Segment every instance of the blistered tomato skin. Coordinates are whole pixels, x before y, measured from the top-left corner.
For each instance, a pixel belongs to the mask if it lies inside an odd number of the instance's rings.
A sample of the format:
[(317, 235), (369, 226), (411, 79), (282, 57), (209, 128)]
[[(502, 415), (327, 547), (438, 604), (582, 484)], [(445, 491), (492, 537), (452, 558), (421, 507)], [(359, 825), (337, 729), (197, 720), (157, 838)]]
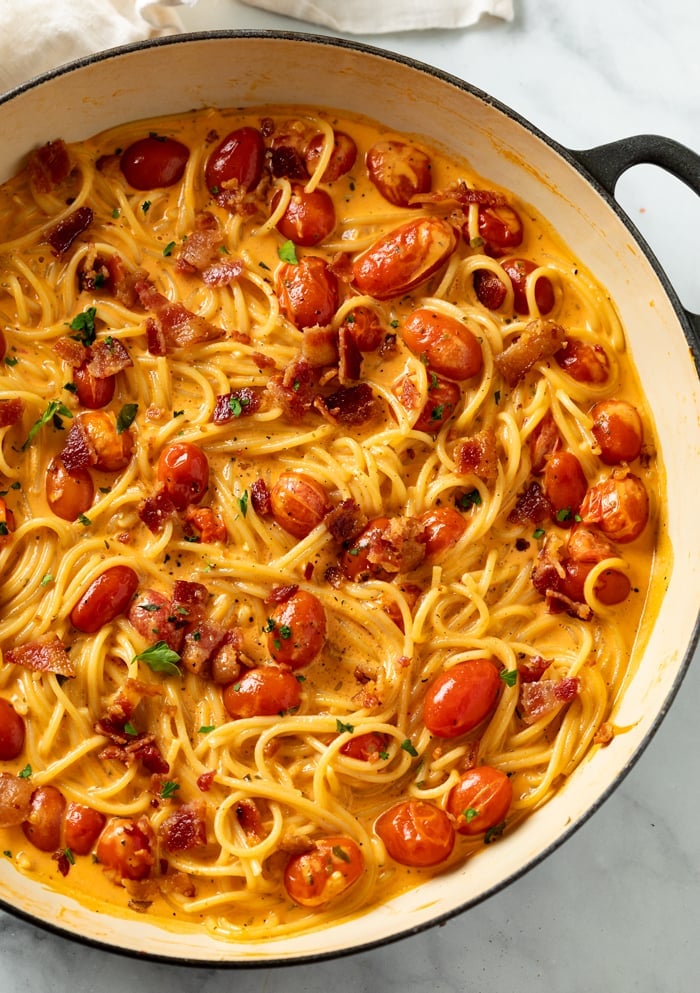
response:
[[(307, 192), (301, 185), (294, 185), (289, 203), (285, 212), (277, 224), (277, 229), (285, 238), (294, 242), (296, 246), (311, 247), (318, 244), (331, 234), (336, 225), (335, 209), (331, 197), (322, 188)], [(278, 192), (273, 198), (272, 208), (273, 212), (280, 195)]]
[(381, 238), (355, 260), (353, 264), (354, 283), (359, 291), (381, 301), (406, 293), (424, 283), (446, 263), (456, 248), (457, 240), (453, 227), (445, 220), (435, 217), (428, 217), (409, 221)]
[(272, 613), (268, 623), (269, 627), (267, 645), (271, 656), (279, 664), (295, 670), (307, 665), (315, 659), (323, 647), (326, 635), (326, 617), (324, 608), (319, 599), (308, 591), (298, 590), (283, 603), (276, 606)]
[(461, 662), (444, 671), (434, 679), (428, 688), (424, 703), (423, 721), (427, 729), (435, 736), (447, 738), (457, 737), (480, 725), (492, 711), (496, 703), (501, 683), (498, 672), (492, 662), (484, 657)]
[(84, 633), (95, 633), (105, 624), (109, 623), (126, 611), (138, 587), (138, 576), (132, 568), (122, 565), (115, 565), (106, 570), (97, 577), (83, 594), (71, 611), (70, 618), (73, 626)]
[(378, 564), (371, 561), (369, 557), (373, 544), (381, 539), (381, 535), (390, 522), (388, 517), (379, 517), (370, 521), (366, 527), (351, 546), (342, 553), (340, 560), (340, 567), (348, 580), (362, 582), (372, 578), (381, 579), (386, 578), (386, 571)]
[(94, 484), (89, 471), (85, 468), (78, 467), (69, 471), (60, 458), (56, 457), (49, 464), (46, 471), (45, 486), (47, 502), (52, 512), (64, 520), (73, 521), (87, 512), (93, 501), (94, 495)]
[(205, 451), (190, 442), (173, 442), (162, 451), (158, 461), (157, 478), (167, 496), (178, 510), (185, 510), (189, 505), (200, 503), (207, 489), (209, 481), (209, 464)]
[(504, 821), (512, 803), (512, 787), (509, 777), (502, 771), (490, 766), (477, 766), (462, 774), (460, 781), (451, 789), (447, 803), (447, 812), (453, 817), (458, 833), (469, 836), (480, 834), (490, 830)]
[(591, 431), (600, 449), (600, 458), (606, 465), (617, 465), (623, 462), (630, 462), (639, 457), (643, 441), (643, 430), (641, 418), (636, 408), (626, 401), (611, 399), (597, 402), (591, 409), (590, 415), (593, 420)]
[(323, 906), (349, 889), (360, 877), (364, 870), (364, 860), (361, 850), (354, 840), (346, 836), (332, 836), (315, 840), (310, 850), (291, 857), (287, 864), (284, 875), (284, 885), (288, 895), (298, 905), (311, 908)]
[(619, 477), (614, 474), (589, 489), (581, 506), (580, 515), (584, 523), (597, 525), (604, 534), (613, 541), (624, 543), (633, 541), (640, 536), (646, 526), (649, 516), (649, 499), (643, 481), (631, 473)]
[(25, 835), (30, 842), (41, 851), (50, 852), (56, 851), (60, 847), (64, 814), (66, 806), (66, 802), (62, 793), (54, 786), (48, 785), (39, 787), (32, 793), (29, 813), (22, 826)]
[(205, 180), (207, 188), (216, 195), (222, 193), (227, 184), (249, 192), (257, 186), (261, 178), (265, 155), (265, 145), (261, 132), (255, 128), (246, 126), (230, 132), (219, 144), (210, 155), (205, 168)]
[(353, 735), (340, 747), (340, 754), (361, 761), (369, 762), (375, 760), (385, 753), (388, 746), (388, 736), (384, 733), (373, 731)]
[(556, 451), (548, 459), (545, 465), (543, 477), (544, 491), (555, 512), (554, 517), (557, 522), (569, 526), (574, 522), (575, 516), (586, 493), (588, 484), (580, 462), (574, 454), (568, 451)]
[(5, 761), (13, 760), (21, 754), (25, 740), (25, 723), (23, 717), (17, 713), (10, 701), (0, 697), (0, 760)]
[(290, 471), (282, 473), (270, 491), (270, 499), (272, 515), (277, 524), (288, 533), (298, 538), (304, 538), (316, 527), (320, 524), (331, 506), (325, 487), (314, 478), (306, 474)]
[[(517, 314), (526, 315), (530, 313), (527, 297), (527, 279), (538, 267), (533, 261), (524, 259), (507, 259), (500, 263), (510, 279), (513, 287), (514, 301), (514, 308)], [(551, 311), (555, 304), (554, 292), (551, 281), (546, 276), (542, 276), (537, 279), (534, 292), (535, 302), (539, 311), (543, 315)]]
[(338, 281), (323, 258), (316, 256), (304, 256), (297, 264), (285, 263), (278, 269), (275, 279), (275, 291), (279, 301), (281, 310), (285, 317), (300, 330), (318, 325), (330, 324), (338, 305)]
[(135, 821), (129, 818), (114, 816), (108, 821), (97, 842), (96, 851), (97, 860), (108, 873), (118, 882), (125, 880), (138, 881), (148, 878), (155, 859), (153, 854), (154, 838), (150, 825), (145, 818)]
[(472, 377), (481, 371), (483, 363), (481, 347), (475, 336), (462, 322), (448, 315), (425, 308), (416, 309), (406, 320), (401, 329), (402, 338), (409, 349), (426, 363), (429, 370), (450, 380), (461, 381)]
[(157, 136), (151, 136), (137, 140), (125, 149), (120, 158), (120, 168), (128, 183), (137, 190), (148, 190), (172, 186), (182, 178), (189, 156), (189, 149), (183, 144), (175, 139)]
[(571, 337), (564, 347), (555, 354), (555, 358), (560, 367), (577, 382), (600, 385), (606, 382), (609, 376), (609, 360), (605, 351), (600, 345), (582, 341)]
[(523, 225), (519, 213), (513, 208), (505, 204), (497, 206), (480, 206), (478, 213), (478, 228), (480, 237), (484, 240), (486, 252), (492, 256), (504, 255), (520, 245), (523, 239)]
[(454, 828), (447, 814), (433, 803), (417, 799), (410, 799), (398, 803), (380, 815), (375, 824), (375, 831), (383, 842), (391, 858), (403, 865), (420, 868), (435, 866), (446, 860), (453, 850), (455, 838)]
[(87, 362), (74, 369), (73, 380), (76, 389), (76, 394), (81, 405), (87, 409), (94, 410), (107, 406), (113, 398), (115, 390), (115, 379), (113, 375), (102, 378), (98, 378), (91, 374), (87, 367)]
[(444, 506), (426, 512), (419, 518), (425, 529), (425, 540), (426, 558), (433, 560), (438, 559), (457, 543), (464, 533), (467, 525), (461, 514), (455, 508)]
[(286, 668), (270, 665), (247, 670), (239, 680), (224, 687), (222, 694), (225, 709), (232, 718), (243, 718), (280, 715), (296, 710), (299, 706), (301, 698), (301, 691), (299, 682), (294, 674)]
[[(323, 183), (328, 183), (336, 181), (351, 170), (355, 162), (357, 154), (357, 147), (353, 138), (344, 132), (335, 131), (333, 149), (328, 163), (321, 178)], [(310, 175), (314, 173), (324, 148), (324, 134), (319, 134), (310, 140), (305, 152), (305, 165)]]
[(402, 141), (388, 140), (378, 142), (369, 149), (366, 156), (366, 166), (369, 177), (384, 199), (396, 206), (409, 207), (412, 197), (431, 190), (431, 164), (429, 156), (417, 147)]
[(413, 426), (415, 430), (422, 431), (431, 434), (436, 434), (442, 426), (453, 414), (461, 399), (461, 390), (457, 383), (436, 376), (429, 388), (427, 401)]
[(64, 845), (76, 855), (86, 855), (92, 850), (106, 823), (106, 817), (100, 812), (86, 805), (70, 802), (67, 807), (64, 820)]
[(129, 465), (134, 445), (134, 437), (130, 429), (118, 432), (114, 414), (101, 410), (92, 410), (81, 413), (78, 417), (80, 427), (95, 455), (95, 468), (110, 472), (119, 471)]

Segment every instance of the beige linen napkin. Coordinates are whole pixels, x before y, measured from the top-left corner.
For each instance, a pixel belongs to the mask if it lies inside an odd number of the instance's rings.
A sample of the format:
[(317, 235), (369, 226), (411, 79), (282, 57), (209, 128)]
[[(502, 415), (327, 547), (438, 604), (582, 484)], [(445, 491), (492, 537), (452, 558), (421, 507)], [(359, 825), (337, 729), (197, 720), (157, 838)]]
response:
[(337, 31), (360, 34), (372, 34), (434, 28), (461, 28), (475, 24), (485, 13), (506, 20), (513, 19), (513, 0), (242, 0), (246, 4), (328, 27)]
[(82, 0), (0, 0), (0, 36), (3, 52), (0, 62), (0, 91), (8, 89), (34, 76), (79, 57), (122, 44), (180, 31), (182, 26), (173, 7), (180, 5), (193, 5), (197, 0)]

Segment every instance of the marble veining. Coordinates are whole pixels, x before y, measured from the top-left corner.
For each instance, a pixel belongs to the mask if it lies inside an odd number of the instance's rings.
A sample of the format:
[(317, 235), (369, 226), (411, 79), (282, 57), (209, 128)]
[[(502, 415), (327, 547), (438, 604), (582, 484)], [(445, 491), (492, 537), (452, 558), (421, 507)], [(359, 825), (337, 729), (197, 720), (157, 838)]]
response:
[[(74, 944), (0, 912), (0, 993), (94, 993), (157, 993), (221, 993), (235, 988), (236, 993), (326, 993), (331, 990), (347, 993), (500, 993), (504, 991), (562, 993), (696, 993), (700, 986), (700, 831), (700, 792), (697, 787), (698, 720), (695, 702), (700, 699), (700, 662), (696, 659), (665, 722), (619, 790), (564, 846), (506, 890), (441, 927), (356, 956), (311, 965), (235, 970), (191, 969), (134, 960)], [(472, 29), (354, 37), (435, 65), (465, 79), (508, 104), (550, 136), (571, 148), (585, 148), (638, 132), (657, 132), (700, 149), (700, 59), (700, 7), (695, 0), (589, 0), (584, 5), (550, 0), (515, 0), (516, 16), (511, 24), (488, 18)], [(645, 166), (625, 177), (618, 190), (620, 201), (659, 256), (686, 307), (700, 311), (700, 293), (694, 237), (700, 226), (700, 202), (680, 184)], [(236, 0), (202, 0), (181, 15), (187, 30), (223, 28), (278, 28), (328, 34), (323, 29), (249, 7)]]

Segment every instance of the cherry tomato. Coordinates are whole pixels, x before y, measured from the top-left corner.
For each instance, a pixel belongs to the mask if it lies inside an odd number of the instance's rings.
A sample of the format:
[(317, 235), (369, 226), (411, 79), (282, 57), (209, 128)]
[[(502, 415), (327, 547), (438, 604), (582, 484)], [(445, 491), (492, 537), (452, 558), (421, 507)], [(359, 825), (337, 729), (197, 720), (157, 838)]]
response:
[(74, 606), (70, 615), (72, 626), (85, 633), (94, 633), (104, 625), (112, 621), (126, 610), (138, 586), (138, 576), (132, 568), (124, 565), (115, 565), (104, 571), (93, 581)]
[(383, 733), (374, 731), (353, 735), (340, 749), (340, 754), (362, 761), (370, 761), (374, 760), (386, 752), (389, 740), (388, 736)]
[(152, 850), (154, 846), (154, 837), (153, 832), (147, 820), (143, 817), (137, 822), (130, 818), (114, 816), (109, 819), (97, 842), (96, 856), (100, 864), (119, 882), (124, 879), (137, 881), (148, 878), (155, 860)]
[(261, 178), (265, 154), (265, 146), (262, 134), (258, 129), (247, 126), (232, 131), (218, 144), (209, 157), (205, 169), (205, 182), (208, 189), (216, 194), (222, 193), (227, 187), (238, 188), (248, 192), (257, 186)]
[(500, 308), (506, 299), (507, 289), (502, 279), (495, 273), (490, 270), (479, 269), (474, 272), (473, 279), (473, 285), (477, 298), (482, 305), (494, 311)]
[[(356, 159), (357, 149), (355, 142), (350, 136), (343, 132), (335, 131), (333, 149), (331, 156), (322, 177), (324, 183), (334, 182), (352, 169)], [(317, 134), (308, 144), (305, 155), (305, 163), (308, 171), (311, 175), (315, 170), (324, 148), (325, 139), (323, 134)]]
[(120, 158), (120, 168), (128, 183), (137, 190), (146, 190), (172, 186), (180, 180), (184, 172), (189, 156), (189, 149), (183, 144), (175, 139), (158, 136), (150, 136), (138, 140), (126, 148)]
[(636, 408), (631, 404), (625, 401), (611, 399), (598, 402), (592, 408), (589, 415), (593, 418), (592, 433), (600, 449), (600, 460), (608, 465), (615, 465), (624, 462), (631, 462), (639, 456), (642, 447), (643, 431), (641, 418)]
[(325, 611), (319, 599), (308, 591), (299, 590), (285, 601), (274, 608), (268, 623), (268, 651), (278, 664), (287, 666), (292, 669), (297, 669), (309, 664), (320, 652), (325, 642), (326, 630), (326, 620)]
[(375, 831), (384, 843), (390, 856), (401, 864), (414, 867), (430, 867), (445, 861), (453, 850), (455, 838), (454, 828), (447, 814), (433, 803), (417, 799), (410, 799), (396, 804), (381, 814), (375, 823)]
[(270, 499), (272, 515), (277, 524), (290, 534), (298, 538), (304, 538), (321, 523), (330, 507), (327, 491), (323, 485), (314, 478), (304, 473), (290, 471), (282, 473), (270, 491)]
[(493, 257), (505, 254), (521, 244), (523, 237), (523, 225), (519, 213), (513, 208), (506, 204), (497, 206), (480, 205), (478, 212), (478, 227), (480, 236), (484, 240), (486, 252)]
[(555, 358), (560, 367), (577, 382), (596, 384), (603, 384), (609, 377), (609, 362), (606, 352), (601, 345), (588, 343), (571, 337), (564, 347), (556, 352)]
[(444, 671), (433, 680), (429, 686), (425, 697), (423, 718), (426, 728), (434, 735), (446, 738), (457, 737), (477, 727), (491, 712), (496, 702), (501, 683), (498, 672), (492, 662), (484, 657), (461, 662)]
[(307, 907), (322, 906), (348, 890), (362, 875), (364, 868), (364, 859), (360, 849), (354, 840), (346, 836), (332, 836), (315, 840), (310, 850), (293, 856), (288, 861), (284, 875), (284, 885), (288, 895), (297, 904)]
[(384, 329), (377, 315), (370, 307), (357, 307), (344, 318), (343, 326), (347, 328), (357, 347), (362, 352), (371, 352), (378, 348), (384, 337)]
[[(317, 245), (332, 232), (336, 224), (335, 210), (332, 199), (326, 191), (318, 188), (308, 193), (303, 186), (294, 183), (290, 200), (286, 210), (277, 224), (277, 230), (286, 238), (300, 246), (307, 247)], [(273, 212), (281, 195), (279, 190), (273, 198), (271, 207)]]
[(89, 371), (86, 362), (73, 370), (73, 381), (78, 399), (83, 407), (93, 410), (107, 406), (113, 398), (115, 390), (115, 376), (111, 375), (103, 378), (97, 378)]
[(354, 260), (353, 267), (354, 282), (360, 292), (381, 300), (404, 294), (424, 283), (445, 264), (457, 246), (457, 239), (453, 228), (447, 221), (437, 217), (422, 217), (405, 223), (382, 237)]
[(94, 453), (96, 468), (113, 473), (124, 468), (129, 464), (134, 444), (133, 433), (128, 429), (118, 432), (116, 418), (113, 413), (100, 410), (83, 412), (77, 418), (81, 430), (87, 438), (88, 446)]
[[(528, 276), (538, 267), (534, 262), (524, 259), (510, 259), (501, 261), (501, 265), (509, 277), (513, 286), (514, 298), (514, 308), (516, 313), (524, 315), (529, 314), (529, 309), (527, 301), (526, 290)], [(550, 280), (546, 276), (542, 276), (537, 279), (534, 295), (537, 306), (541, 314), (546, 314), (553, 308), (555, 300), (553, 288)]]
[[(587, 577), (596, 564), (592, 562), (586, 562), (567, 558), (562, 563), (565, 575), (560, 579), (557, 590), (578, 604), (585, 602), (584, 588)], [(594, 593), (603, 604), (610, 606), (623, 602), (629, 595), (631, 588), (631, 584), (626, 574), (618, 570), (606, 569), (600, 575), (594, 586)]]
[(452, 507), (446, 506), (435, 508), (421, 515), (420, 520), (425, 526), (425, 537), (426, 559), (436, 559), (440, 557), (457, 543), (466, 530), (466, 522), (460, 513)]
[(70, 802), (66, 808), (64, 823), (64, 845), (77, 855), (86, 855), (92, 850), (106, 823), (106, 817), (100, 812), (86, 805)]
[(574, 517), (587, 491), (588, 483), (578, 458), (570, 451), (556, 451), (547, 460), (544, 468), (543, 479), (544, 493), (555, 511), (554, 520), (569, 527), (574, 523)]
[(451, 380), (463, 380), (473, 376), (480, 372), (483, 362), (481, 347), (473, 333), (460, 321), (450, 316), (423, 307), (412, 312), (403, 324), (401, 331), (403, 339), (407, 346), (427, 364), (430, 370)]
[(461, 399), (461, 390), (458, 384), (429, 373), (431, 381), (429, 387), (428, 398), (414, 425), (414, 429), (431, 434), (436, 434), (442, 426), (453, 414)]
[(528, 437), (528, 445), (531, 461), (531, 469), (533, 473), (538, 475), (542, 473), (549, 457), (558, 450), (561, 444), (561, 436), (555, 420), (551, 413), (548, 411)]
[(56, 851), (60, 847), (64, 814), (66, 803), (64, 796), (56, 787), (49, 785), (39, 787), (32, 793), (29, 813), (22, 825), (23, 831), (28, 840), (41, 851), (50, 852)]
[(0, 329), (0, 363), (4, 360), (6, 352), (7, 345), (6, 344), (6, 339), (4, 334)]
[(0, 697), (0, 760), (5, 761), (12, 760), (18, 757), (24, 747), (25, 735), (25, 723), (23, 717), (16, 712), (10, 701)]
[(229, 715), (234, 718), (281, 715), (299, 708), (301, 697), (300, 683), (292, 672), (285, 668), (270, 665), (247, 670), (239, 680), (224, 687), (222, 694), (224, 706)]
[(178, 510), (185, 510), (189, 505), (200, 503), (207, 489), (209, 481), (209, 464), (205, 452), (196, 445), (188, 442), (173, 442), (163, 449), (159, 458), (157, 470), (157, 477), (163, 488), (164, 492)]
[(483, 833), (497, 826), (505, 819), (512, 801), (512, 786), (509, 777), (501, 770), (488, 766), (477, 766), (462, 774), (459, 782), (452, 789), (448, 797), (446, 809), (456, 822), (456, 830), (461, 834), (470, 836)]
[(93, 501), (94, 495), (94, 484), (89, 471), (85, 468), (80, 467), (68, 471), (60, 457), (54, 457), (49, 464), (46, 473), (45, 486), (47, 502), (52, 512), (64, 520), (73, 521), (87, 512)]
[(649, 518), (649, 499), (643, 481), (631, 473), (620, 477), (613, 475), (589, 489), (580, 508), (580, 515), (584, 523), (597, 525), (604, 534), (614, 541), (625, 543), (633, 541), (643, 532)]
[(184, 638), (184, 628), (183, 617), (173, 614), (172, 601), (163, 592), (146, 588), (132, 603), (128, 613), (128, 620), (149, 644), (162, 640), (174, 651), (179, 651)]
[(280, 308), (289, 321), (301, 330), (310, 327), (329, 324), (338, 306), (338, 284), (337, 279), (323, 259), (317, 256), (305, 256), (296, 264), (284, 263), (277, 271), (275, 281), (275, 291), (280, 303)]
[(431, 187), (431, 161), (427, 154), (415, 146), (401, 141), (393, 140), (379, 141), (369, 149), (366, 155), (366, 165), (369, 178), (385, 199), (396, 206), (408, 207), (414, 195), (430, 192)]
[(376, 543), (380, 542), (383, 532), (391, 524), (388, 517), (379, 517), (370, 521), (366, 527), (350, 547), (343, 552), (340, 559), (341, 570), (349, 580), (361, 582), (371, 578), (380, 579), (387, 579), (387, 572), (378, 564), (370, 560), (370, 554)]

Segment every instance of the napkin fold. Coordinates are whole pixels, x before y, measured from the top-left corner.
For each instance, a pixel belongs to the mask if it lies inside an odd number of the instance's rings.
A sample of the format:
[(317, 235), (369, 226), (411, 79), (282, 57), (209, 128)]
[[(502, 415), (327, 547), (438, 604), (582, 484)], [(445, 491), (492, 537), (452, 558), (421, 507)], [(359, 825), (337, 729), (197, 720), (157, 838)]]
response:
[(0, 61), (0, 91), (8, 89), (43, 72), (72, 60), (112, 47), (148, 38), (182, 31), (182, 25), (173, 7), (194, 4), (195, 0), (60, 0), (0, 0), (0, 34), (4, 53)]
[(460, 28), (474, 25), (485, 13), (508, 21), (513, 19), (513, 0), (241, 0), (248, 5), (318, 24), (346, 33), (369, 34), (436, 28)]

